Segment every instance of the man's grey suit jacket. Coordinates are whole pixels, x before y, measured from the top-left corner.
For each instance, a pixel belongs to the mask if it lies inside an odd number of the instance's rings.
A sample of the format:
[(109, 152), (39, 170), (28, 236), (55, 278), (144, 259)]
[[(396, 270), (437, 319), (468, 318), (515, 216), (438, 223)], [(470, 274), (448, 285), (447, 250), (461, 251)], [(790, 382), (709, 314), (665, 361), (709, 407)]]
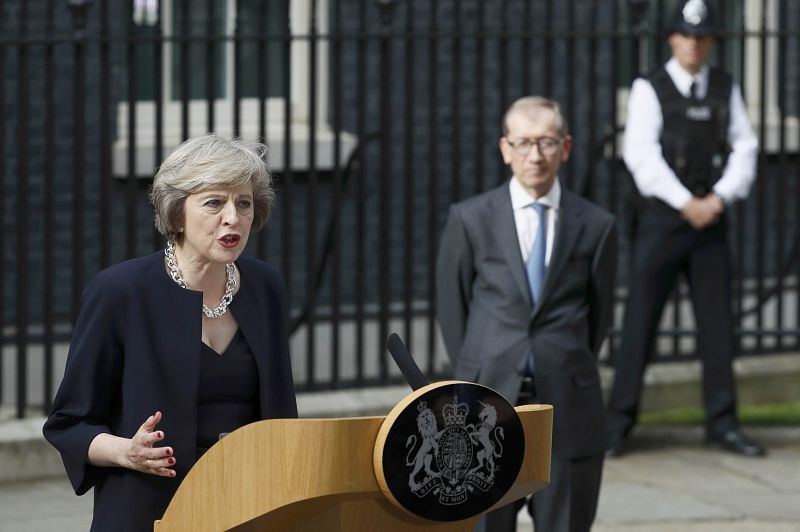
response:
[(596, 362), (597, 354), (611, 323), (617, 248), (616, 224), (612, 215), (562, 187), (555, 239), (539, 300), (533, 308), (515, 225), (508, 183), (452, 206), (440, 245), (436, 269), (437, 315), (456, 379), (482, 383), (502, 393), (512, 404), (516, 402), (528, 353), (534, 353), (535, 381), (539, 402), (554, 405), (553, 453), (564, 458), (603, 454), (605, 445), (604, 409)]

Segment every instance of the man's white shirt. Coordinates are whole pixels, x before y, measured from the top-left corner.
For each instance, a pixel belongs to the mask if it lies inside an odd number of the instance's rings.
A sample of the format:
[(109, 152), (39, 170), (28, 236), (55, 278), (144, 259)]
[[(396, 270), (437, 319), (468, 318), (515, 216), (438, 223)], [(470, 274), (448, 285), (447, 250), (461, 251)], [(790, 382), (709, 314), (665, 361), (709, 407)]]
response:
[(547, 238), (545, 256), (545, 264), (549, 265), (555, 234), (555, 230), (559, 209), (561, 193), (561, 187), (557, 177), (553, 185), (546, 195), (535, 199), (521, 186), (515, 176), (509, 181), (509, 189), (518, 239), (523, 262), (527, 262), (535, 240), (540, 220), (536, 211), (530, 206), (534, 203), (540, 203), (548, 206), (547, 224)]
[[(663, 157), (660, 139), (663, 126), (661, 107), (655, 91), (648, 80), (639, 77), (633, 83), (629, 97), (623, 152), (625, 163), (632, 174), (637, 187), (643, 196), (660, 199), (678, 211), (691, 199), (692, 194), (680, 181)], [(755, 178), (758, 147), (758, 140), (750, 124), (745, 104), (739, 86), (734, 81), (729, 102), (730, 116), (727, 138), (732, 149), (721, 177), (712, 190), (727, 203), (746, 197)], [(676, 59), (672, 58), (665, 65), (666, 70), (679, 92), (686, 97), (690, 95), (692, 83), (696, 83), (696, 96), (703, 99), (708, 91), (710, 68), (706, 65), (694, 76), (682, 68)]]

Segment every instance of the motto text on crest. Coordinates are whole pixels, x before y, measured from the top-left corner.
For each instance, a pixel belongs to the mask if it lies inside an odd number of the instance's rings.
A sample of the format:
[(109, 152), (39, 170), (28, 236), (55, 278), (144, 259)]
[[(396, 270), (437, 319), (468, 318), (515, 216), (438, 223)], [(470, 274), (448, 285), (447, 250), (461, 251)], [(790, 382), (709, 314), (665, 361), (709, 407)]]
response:
[(493, 486), (495, 473), (500, 468), (495, 459), (502, 458), (504, 433), (503, 427), (497, 427), (497, 412), (494, 406), (477, 401), (482, 405), (477, 423), (466, 423), (470, 407), (456, 396), (443, 407), (440, 414), (444, 421), (444, 428), (439, 430), (437, 417), (424, 400), (417, 403), (417, 425), (420, 439), (414, 433), (406, 439), (407, 456), (406, 464), (411, 470), (408, 483), (411, 491), (419, 497), (425, 497), (432, 491), (442, 505), (456, 505), (464, 503), (476, 487), (485, 493)]

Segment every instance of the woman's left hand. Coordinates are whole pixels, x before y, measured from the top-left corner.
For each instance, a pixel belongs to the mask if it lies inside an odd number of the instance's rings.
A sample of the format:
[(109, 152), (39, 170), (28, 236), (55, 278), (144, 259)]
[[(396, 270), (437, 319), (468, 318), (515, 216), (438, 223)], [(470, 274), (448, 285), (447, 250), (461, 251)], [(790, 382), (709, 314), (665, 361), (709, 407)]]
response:
[(172, 467), (176, 464), (172, 446), (158, 447), (153, 446), (165, 438), (164, 432), (154, 428), (162, 419), (162, 412), (158, 411), (146, 419), (131, 439), (125, 438), (106, 433), (98, 434), (90, 444), (88, 452), (89, 463), (103, 467), (122, 467), (148, 474), (167, 477), (176, 477), (176, 472)]
[(164, 431), (155, 430), (156, 425), (162, 420), (162, 413), (158, 411), (144, 422), (133, 437), (129, 440), (129, 444), (125, 450), (123, 460), (125, 467), (145, 473), (169, 477), (173, 477), (177, 474), (171, 467), (175, 465), (176, 461), (171, 447), (155, 447), (154, 445), (165, 438)]

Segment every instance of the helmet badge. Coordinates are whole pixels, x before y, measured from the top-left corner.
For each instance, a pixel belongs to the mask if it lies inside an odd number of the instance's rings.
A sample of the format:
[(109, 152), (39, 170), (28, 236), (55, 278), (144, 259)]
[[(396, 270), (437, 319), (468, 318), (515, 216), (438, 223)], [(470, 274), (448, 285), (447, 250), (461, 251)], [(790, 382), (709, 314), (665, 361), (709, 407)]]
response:
[(684, 6), (682, 10), (682, 14), (685, 22), (694, 25), (698, 25), (704, 20), (707, 15), (707, 8), (704, 0), (689, 0)]

